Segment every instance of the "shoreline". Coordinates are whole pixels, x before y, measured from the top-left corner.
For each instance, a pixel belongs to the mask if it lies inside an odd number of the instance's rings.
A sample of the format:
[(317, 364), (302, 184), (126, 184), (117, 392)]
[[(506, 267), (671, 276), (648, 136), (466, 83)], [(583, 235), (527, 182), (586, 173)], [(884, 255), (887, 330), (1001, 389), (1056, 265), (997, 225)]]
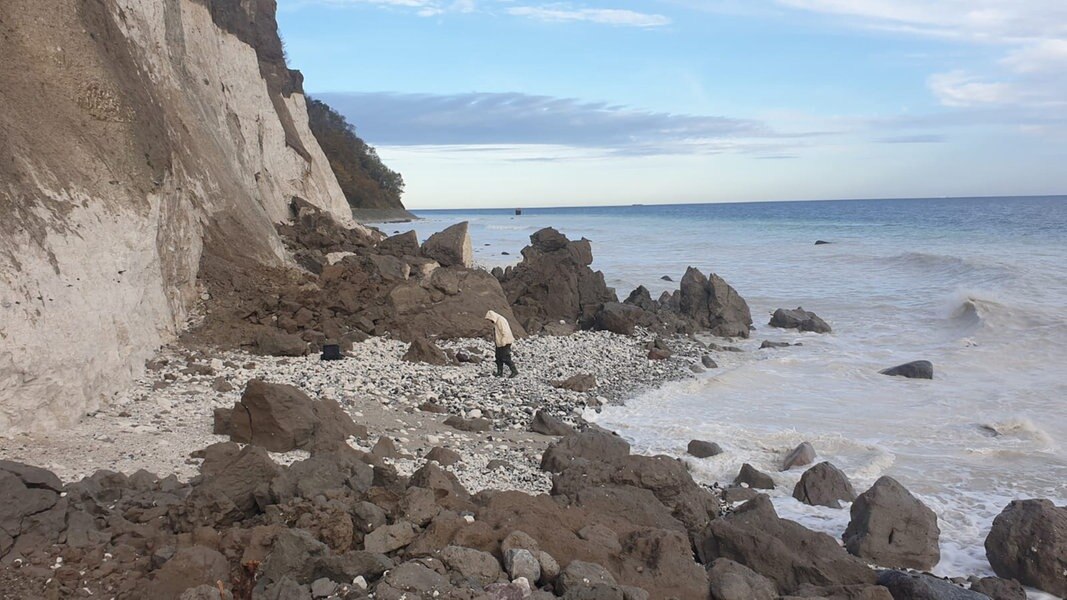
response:
[[(130, 475), (141, 469), (162, 477), (173, 474), (185, 481), (197, 474), (199, 462), (189, 454), (229, 437), (212, 433), (212, 410), (232, 407), (251, 378), (297, 386), (314, 398), (336, 399), (356, 423), (367, 426), (369, 437), (349, 442), (354, 448), (369, 452), (381, 435), (391, 438), (402, 458), (389, 457), (403, 474), (410, 474), (430, 449), (438, 445), (477, 459), (458, 463), (453, 470), (472, 492), (496, 485), (537, 494), (548, 490), (551, 481), (538, 468), (541, 453), (555, 438), (528, 431), (528, 424), (534, 413), (541, 408), (570, 425), (583, 424), (582, 413), (610, 403), (618, 404), (670, 382), (694, 376), (690, 365), (699, 365), (704, 351), (699, 342), (678, 337), (669, 340), (676, 354), (663, 362), (647, 360), (643, 346), (654, 337), (649, 332), (631, 337), (604, 332), (581, 331), (568, 336), (535, 335), (516, 341), (515, 354), (520, 373), (517, 379), (493, 378), (492, 345), (484, 340), (466, 339), (439, 342), (442, 348), (477, 356), (486, 362), (439, 366), (400, 361), (409, 344), (377, 336), (353, 345), (343, 361), (324, 362), (316, 355), (290, 358), (255, 355), (237, 351), (213, 352), (176, 343), (161, 350), (135, 384), (97, 411), (66, 430), (0, 436), (0, 458), (34, 465), (53, 471), (68, 484), (105, 469)], [(442, 424), (449, 415), (467, 417), (473, 414), (492, 420), (494, 426), (488, 432), (463, 432)], [(551, 387), (550, 382), (579, 374), (593, 374), (599, 385), (589, 392), (577, 392)], [(478, 477), (481, 468), (490, 460), (504, 460), (513, 466), (504, 478)], [(285, 465), (309, 457), (306, 451), (270, 454), (275, 461)], [(418, 410), (423, 402), (437, 403), (446, 412), (439, 414)]]

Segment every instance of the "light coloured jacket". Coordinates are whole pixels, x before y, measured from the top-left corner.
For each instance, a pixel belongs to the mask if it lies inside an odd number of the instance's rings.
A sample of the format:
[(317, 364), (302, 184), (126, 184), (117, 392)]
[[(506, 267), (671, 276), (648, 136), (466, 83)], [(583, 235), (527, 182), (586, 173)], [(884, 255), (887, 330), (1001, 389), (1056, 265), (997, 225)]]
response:
[(495, 346), (500, 347), (512, 344), (515, 340), (509, 324), (505, 317), (491, 310), (486, 313), (485, 318), (493, 323), (495, 336)]

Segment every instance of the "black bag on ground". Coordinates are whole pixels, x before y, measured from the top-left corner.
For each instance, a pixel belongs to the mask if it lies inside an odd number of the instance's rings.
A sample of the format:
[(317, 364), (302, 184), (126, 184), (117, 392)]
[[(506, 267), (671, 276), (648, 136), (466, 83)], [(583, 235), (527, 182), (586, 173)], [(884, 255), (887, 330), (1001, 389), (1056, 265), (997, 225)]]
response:
[(325, 344), (322, 349), (321, 360), (339, 360), (343, 359), (343, 355), (341, 353), (339, 344)]

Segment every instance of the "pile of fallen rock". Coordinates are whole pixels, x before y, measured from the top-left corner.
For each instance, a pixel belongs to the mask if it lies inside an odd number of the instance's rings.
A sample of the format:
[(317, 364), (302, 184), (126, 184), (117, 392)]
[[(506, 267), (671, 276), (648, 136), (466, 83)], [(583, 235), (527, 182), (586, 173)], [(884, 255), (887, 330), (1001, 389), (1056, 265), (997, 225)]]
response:
[[(856, 498), (844, 475), (825, 462), (808, 469), (794, 493), (804, 501), (830, 505), (854, 501), (844, 544), (777, 515), (768, 497), (759, 493), (729, 511), (722, 492), (696, 484), (681, 461), (670, 457), (633, 455), (625, 439), (591, 425), (580, 431), (562, 427), (561, 438), (544, 452), (540, 467), (553, 478), (550, 495), (485, 490), (472, 495), (441, 462), (449, 462), (447, 452), (431, 455), (408, 477), (374, 452), (357, 451), (343, 441), (360, 428), (325, 402), (295, 397), (292, 390), (258, 382), (223, 419), (232, 437), (249, 443), (222, 442), (197, 452), (201, 474), (187, 483), (141, 471), (128, 476), (106, 470), (67, 486), (46, 470), (7, 461), (0, 464), (0, 594), (12, 598), (88, 597), (181, 599), (454, 598), (498, 600), (543, 599), (700, 599), (723, 600), (791, 598), (883, 599), (950, 598), (1023, 598), (1020, 583), (1063, 596), (1067, 508), (1036, 500), (1014, 502), (997, 518), (986, 544), (991, 563), (1001, 578), (977, 578), (966, 587), (907, 569), (928, 569), (938, 561), (936, 517), (895, 480), (885, 477)], [(272, 462), (266, 448), (308, 448), (310, 457), (287, 466)], [(739, 475), (738, 490), (759, 487), (760, 474), (749, 467)], [(808, 449), (800, 449), (791, 460), (809, 460)], [(263, 411), (263, 397), (281, 404)], [(299, 418), (275, 418), (286, 411)]]

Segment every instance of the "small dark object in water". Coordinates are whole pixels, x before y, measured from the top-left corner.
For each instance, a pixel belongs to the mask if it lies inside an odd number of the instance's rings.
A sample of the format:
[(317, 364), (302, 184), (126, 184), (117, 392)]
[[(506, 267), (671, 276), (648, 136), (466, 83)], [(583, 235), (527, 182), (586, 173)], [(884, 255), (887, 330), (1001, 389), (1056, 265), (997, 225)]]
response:
[(523, 213), (523, 209), (519, 208), (516, 208), (515, 211), (515, 215), (517, 216), (521, 216)]
[(815, 245), (827, 245), (832, 243), (827, 241), (821, 240), (817, 240), (815, 243)]
[(673, 282), (673, 280), (670, 276), (666, 275), (665, 275), (660, 278), (660, 279), (664, 281)]
[(919, 360), (883, 370), (879, 372), (884, 375), (895, 376), (917, 379), (933, 379), (933, 364), (929, 361), (923, 360)]
[(510, 253), (505, 251), (500, 254), (507, 256), (511, 254)]
[(339, 344), (325, 344), (322, 349), (321, 360), (327, 361), (328, 360), (339, 360), (343, 359), (343, 355), (341, 353)]

